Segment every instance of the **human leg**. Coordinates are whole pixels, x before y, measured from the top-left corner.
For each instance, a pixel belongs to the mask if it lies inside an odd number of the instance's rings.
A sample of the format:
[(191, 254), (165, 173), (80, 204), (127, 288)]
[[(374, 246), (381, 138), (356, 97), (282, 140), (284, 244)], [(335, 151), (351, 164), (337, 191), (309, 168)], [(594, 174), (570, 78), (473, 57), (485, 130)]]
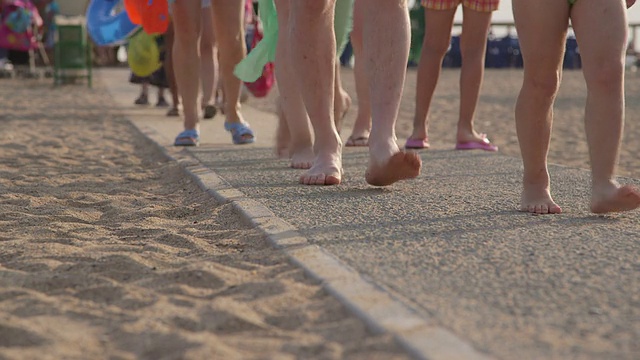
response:
[(290, 13), (292, 0), (276, 0), (279, 34), (276, 52), (275, 69), (280, 96), (277, 103), (279, 122), (276, 147), (278, 152), (287, 156), (291, 159), (290, 166), (294, 168), (307, 169), (311, 167), (315, 157), (313, 149), (313, 137), (311, 133), (310, 121), (298, 85), (296, 75), (293, 71), (292, 55), (289, 48), (290, 41)]
[(409, 52), (410, 38), (409, 18), (406, 0), (366, 0), (363, 9), (363, 52), (362, 60), (365, 64), (371, 98), (372, 126), (369, 143), (369, 163), (365, 178), (368, 183), (375, 186), (385, 186), (404, 179), (415, 178), (420, 174), (421, 160), (417, 153), (400, 151), (396, 142), (395, 125), (403, 89)]
[(342, 168), (341, 150), (342, 145), (334, 123), (334, 91), (336, 52), (336, 44), (333, 23), (335, 0), (295, 0), (291, 3), (291, 26), (289, 30), (289, 38), (290, 58), (293, 65), (292, 69), (298, 81), (298, 85), (313, 128), (315, 137), (314, 150), (316, 156), (312, 167), (300, 177), (300, 182), (309, 185), (336, 185), (341, 182)]
[(491, 145), (486, 136), (475, 131), (473, 122), (483, 78), (485, 62), (488, 31), (491, 21), (491, 12), (473, 10), (468, 7), (463, 7), (463, 28), (460, 40), (462, 63), (460, 79), (460, 103), (456, 142), (460, 144), (477, 143), (482, 144), (484, 149), (497, 151), (497, 147)]
[(519, 140), (524, 168), (523, 179), (523, 189), (520, 210), (539, 214), (560, 213), (561, 209), (553, 200), (550, 193), (550, 179), (547, 166), (547, 158), (553, 118), (553, 104), (560, 84), (561, 72), (569, 14), (568, 2), (553, 0), (513, 0), (513, 10), (516, 27), (525, 64), (523, 85), (517, 100), (515, 113), (517, 134)]
[(640, 191), (630, 186), (620, 186), (615, 179), (615, 173), (623, 131), (625, 101), (624, 100), (624, 59), (627, 43), (627, 23), (624, 3), (613, 1), (594, 1), (590, 2), (578, 1), (571, 10), (572, 23), (580, 48), (584, 76), (587, 84), (587, 100), (585, 112), (585, 126), (589, 150), (592, 174), (592, 189), (591, 210), (596, 213), (602, 213), (631, 210), (640, 206)]
[(363, 31), (363, 16), (361, 8), (366, 0), (355, 0), (354, 6), (353, 27), (351, 34), (351, 42), (355, 59), (354, 70), (357, 100), (358, 100), (358, 111), (354, 125), (350, 136), (344, 146), (368, 146), (368, 142), (371, 129), (371, 106), (369, 90), (369, 85), (365, 70), (365, 65), (362, 57)]
[(133, 102), (137, 105), (148, 105), (149, 103), (148, 96), (149, 98), (149, 84), (146, 80), (141, 83), (141, 91), (139, 97)]
[(184, 128), (187, 132), (181, 133), (176, 140), (176, 145), (194, 145), (198, 139), (194, 137), (198, 130), (199, 121), (198, 116), (197, 101), (199, 90), (199, 67), (192, 66), (194, 60), (199, 58), (198, 47), (198, 40), (201, 24), (201, 5), (200, 0), (181, 0), (172, 4), (172, 10), (175, 36), (173, 50), (173, 67), (178, 88), (182, 99), (184, 118)]
[(213, 13), (211, 5), (202, 8), (202, 26), (200, 40), (200, 64), (202, 92), (201, 107), (203, 111), (203, 115), (205, 119), (214, 118), (216, 110), (213, 104), (213, 98), (214, 90), (217, 86), (216, 82), (217, 66), (218, 68), (217, 58), (217, 51), (213, 23)]
[(341, 131), (342, 125), (344, 118), (350, 107), (352, 102), (352, 99), (342, 85), (340, 70), (340, 65), (339, 61), (336, 61), (334, 73), (335, 77), (334, 82), (334, 119), (336, 128), (339, 134)]
[(220, 75), (224, 90), (225, 101), (224, 106), (225, 128), (233, 134), (234, 143), (242, 144), (254, 142), (254, 136), (242, 117), (240, 112), (241, 108), (239, 100), (242, 82), (233, 74), (235, 66), (246, 56), (246, 49), (244, 35), (244, 0), (214, 0), (212, 4), (214, 15), (213, 20), (216, 40), (219, 51)]
[(167, 80), (172, 99), (172, 107), (167, 111), (167, 116), (178, 116), (179, 114), (178, 105), (179, 107), (179, 99), (178, 88), (177, 88), (174, 70), (173, 59), (174, 34), (173, 23), (171, 23), (165, 35), (165, 47), (166, 45), (165, 62), (164, 66), (166, 72)]
[(164, 107), (169, 107), (169, 105), (164, 96), (165, 91), (164, 87), (160, 86), (158, 86), (157, 89), (157, 100), (156, 107), (161, 107), (166, 108)]
[(428, 147), (428, 135), (429, 113), (431, 103), (441, 71), (442, 62), (451, 42), (451, 30), (456, 9), (455, 7), (450, 9), (440, 10), (436, 10), (425, 8), (425, 34), (429, 34), (424, 37), (417, 73), (416, 87), (415, 110), (413, 122), (413, 130), (407, 142), (408, 148), (412, 148), (412, 142), (420, 141), (419, 146), (414, 146), (417, 148)]

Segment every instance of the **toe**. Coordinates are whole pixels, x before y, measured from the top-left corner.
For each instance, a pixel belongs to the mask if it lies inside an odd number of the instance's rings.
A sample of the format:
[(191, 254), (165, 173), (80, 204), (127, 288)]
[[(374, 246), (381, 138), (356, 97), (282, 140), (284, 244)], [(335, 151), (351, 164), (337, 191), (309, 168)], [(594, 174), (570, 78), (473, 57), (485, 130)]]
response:
[(323, 174), (319, 174), (321, 175), (316, 175), (313, 179), (312, 185), (324, 185), (325, 183), (325, 175)]

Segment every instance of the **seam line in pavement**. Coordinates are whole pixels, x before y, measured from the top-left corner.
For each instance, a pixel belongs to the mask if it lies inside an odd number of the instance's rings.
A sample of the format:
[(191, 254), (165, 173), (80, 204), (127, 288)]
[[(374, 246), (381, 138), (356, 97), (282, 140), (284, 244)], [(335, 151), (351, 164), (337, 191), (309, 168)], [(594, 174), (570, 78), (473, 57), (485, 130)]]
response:
[(277, 216), (264, 205), (248, 197), (239, 190), (234, 188), (212, 170), (204, 165), (186, 149), (169, 148), (161, 144), (173, 143), (151, 127), (137, 124), (133, 121), (128, 121), (154, 144), (166, 157), (182, 165), (185, 172), (195, 180), (199, 187), (221, 203), (231, 203), (235, 210), (239, 212), (243, 218), (261, 231), (272, 245), (283, 251), (292, 262), (322, 284), (323, 288), (336, 298), (369, 327), (375, 333), (387, 332), (394, 336), (403, 349), (417, 359), (491, 359), (488, 355), (480, 352), (448, 330), (428, 322), (407, 305), (379, 286), (367, 280), (355, 270), (322, 248), (312, 244), (291, 225)]

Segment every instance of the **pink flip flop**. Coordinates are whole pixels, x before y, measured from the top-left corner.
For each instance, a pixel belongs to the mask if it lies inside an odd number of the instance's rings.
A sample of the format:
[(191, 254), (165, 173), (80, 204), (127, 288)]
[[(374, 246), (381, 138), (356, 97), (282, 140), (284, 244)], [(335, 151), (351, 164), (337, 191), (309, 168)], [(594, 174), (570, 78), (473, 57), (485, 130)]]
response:
[(458, 150), (476, 150), (476, 149), (495, 152), (498, 151), (498, 146), (491, 144), (489, 140), (485, 138), (481, 141), (463, 142), (457, 143), (455, 149)]
[(406, 140), (405, 147), (407, 149), (427, 149), (431, 146), (430, 145), (428, 141), (428, 138), (422, 139), (415, 139), (409, 138)]

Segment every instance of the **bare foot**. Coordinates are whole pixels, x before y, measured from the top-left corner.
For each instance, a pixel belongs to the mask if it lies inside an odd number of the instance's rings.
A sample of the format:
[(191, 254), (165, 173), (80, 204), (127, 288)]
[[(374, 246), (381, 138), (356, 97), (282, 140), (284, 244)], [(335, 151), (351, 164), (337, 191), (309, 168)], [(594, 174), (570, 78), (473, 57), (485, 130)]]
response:
[(347, 140), (345, 144), (346, 147), (367, 147), (369, 144), (369, 132), (366, 132), (366, 134), (360, 135), (355, 135), (355, 133), (352, 133), (352, 134)]
[(290, 158), (290, 152), (291, 136), (284, 112), (282, 108), (282, 104), (279, 97), (276, 101), (276, 113), (278, 117), (278, 124), (276, 132), (276, 144), (275, 149), (276, 155), (280, 158)]
[(525, 183), (521, 197), (521, 202), (520, 211), (536, 214), (558, 214), (562, 212), (562, 209), (553, 200), (550, 194), (549, 186), (542, 186), (529, 184)]
[(290, 167), (297, 169), (310, 169), (314, 162), (315, 156), (312, 147), (307, 147), (300, 149), (290, 149), (291, 160)]
[(388, 186), (398, 181), (417, 177), (420, 173), (422, 162), (420, 156), (414, 152), (407, 152), (399, 150), (386, 160), (379, 161), (370, 156), (368, 169), (365, 174), (365, 179), (368, 184), (375, 186)]
[(318, 155), (315, 160), (313, 166), (304, 174), (299, 179), (299, 183), (307, 185), (338, 185), (341, 183), (342, 171), (341, 155), (339, 151), (337, 154), (326, 155), (324, 156)]
[(605, 188), (597, 190), (593, 190), (591, 202), (591, 211), (594, 213), (605, 213), (629, 211), (640, 207), (640, 192), (635, 188), (629, 185), (621, 186), (614, 182)]

